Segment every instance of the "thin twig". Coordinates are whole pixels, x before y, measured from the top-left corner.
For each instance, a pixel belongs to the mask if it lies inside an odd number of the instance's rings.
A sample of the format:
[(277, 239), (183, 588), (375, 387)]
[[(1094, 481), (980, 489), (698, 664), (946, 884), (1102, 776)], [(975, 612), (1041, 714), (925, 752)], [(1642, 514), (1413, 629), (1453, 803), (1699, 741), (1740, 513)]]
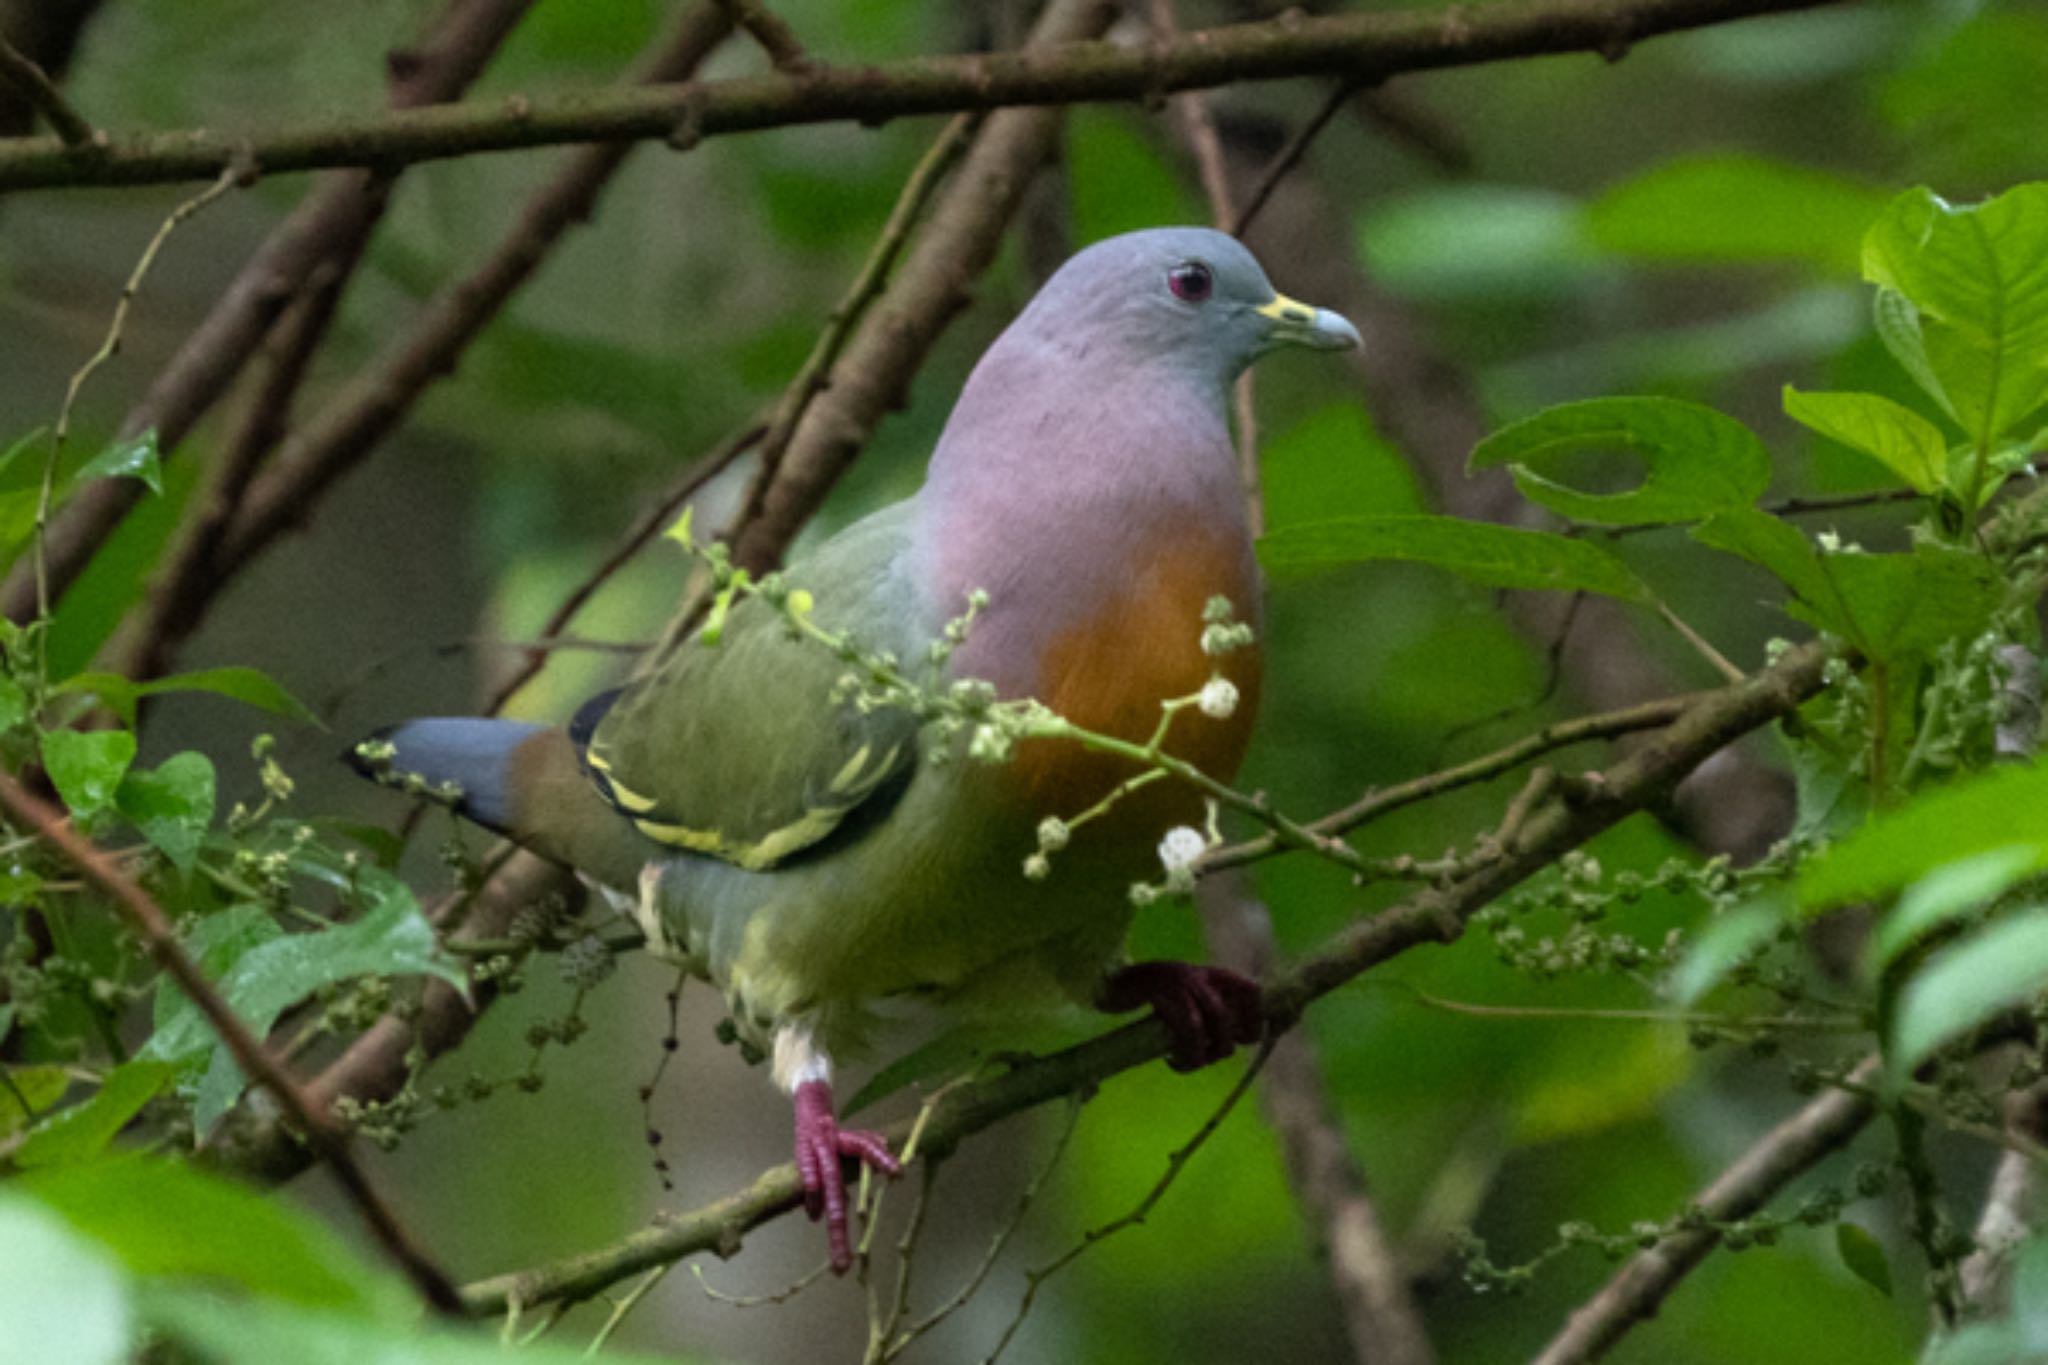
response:
[[(1349, 805), (1309, 823), (1307, 828), (1317, 835), (1334, 836), (1349, 832), (1401, 808), (1497, 777), (1543, 755), (1575, 744), (1658, 728), (1672, 723), (1705, 695), (1698, 693), (1672, 697), (1617, 710), (1557, 722), (1487, 755), (1368, 794)], [(1204, 873), (1234, 867), (1267, 856), (1280, 845), (1275, 835), (1268, 835), (1216, 849), (1204, 857), (1200, 865)]]
[(170, 235), (185, 221), (236, 186), (243, 176), (240, 171), (230, 168), (203, 191), (179, 204), (160, 224), (134, 266), (118, 298), (105, 337), (96, 352), (70, 377), (42, 472), (34, 526), (34, 574), (37, 620), (47, 622), (50, 616), (51, 598), (46, 543), (57, 469), (68, 436), (75, 403), (87, 379), (118, 351), (129, 312), (145, 278)]
[(1048, 1280), (1104, 1240), (1132, 1226), (1142, 1224), (1186, 1168), (1192, 1157), (1217, 1131), (1255, 1081), (1271, 1056), (1273, 1040), (1269, 1039), (1260, 1048), (1222, 1101), (1184, 1145), (1169, 1154), (1165, 1172), (1132, 1209), (1115, 1219), (1086, 1231), (1082, 1239), (1053, 1260), (1026, 1272), (1026, 1287), (1014, 1315), (981, 1365), (995, 1365), (1029, 1315), (1040, 1289)]
[(40, 834), (107, 896), (152, 958), (205, 1017), (245, 1075), (271, 1093), (283, 1111), (336, 1176), (341, 1187), (393, 1260), (401, 1267), (428, 1303), (442, 1312), (460, 1313), (463, 1305), (450, 1280), (411, 1237), (356, 1163), (348, 1136), (325, 1106), (313, 1101), (245, 1025), (183, 949), (164, 912), (136, 881), (71, 826), (63, 814), (26, 790), (11, 774), (0, 773), (0, 805)]
[(0, 76), (15, 86), (20, 93), (46, 120), (64, 145), (76, 151), (105, 146), (106, 136), (75, 110), (41, 65), (23, 53), (4, 37), (0, 35)]
[[(1756, 1212), (1781, 1188), (1848, 1142), (1874, 1116), (1875, 1106), (1856, 1090), (1836, 1089), (1819, 1096), (1756, 1142), (1691, 1201), (1710, 1224), (1724, 1224)], [(1720, 1241), (1721, 1233), (1712, 1225), (1673, 1232), (1629, 1259), (1596, 1295), (1572, 1313), (1565, 1328), (1533, 1359), (1530, 1365), (1582, 1365), (1608, 1353), (1630, 1329), (1654, 1316), (1663, 1302)], [(1860, 1084), (1874, 1083), (1881, 1071), (1881, 1060), (1869, 1057), (1851, 1073), (1850, 1081)]]
[(1233, 236), (1242, 237), (1262, 210), (1279, 184), (1300, 162), (1316, 138), (1334, 117), (1351, 99), (1357, 88), (1353, 82), (1347, 80), (1336, 85), (1315, 112), (1289, 139), (1258, 174), (1252, 191), (1229, 221), (1228, 232)]
[(616, 1329), (673, 1268), (673, 1264), (652, 1267), (631, 1289), (625, 1296), (614, 1303), (606, 1321), (593, 1336), (584, 1353), (586, 1359), (597, 1358)]
[[(675, 520), (682, 506), (763, 439), (768, 429), (762, 420), (754, 420), (724, 439), (696, 460), (674, 484), (655, 499), (619, 539), (603, 560), (558, 603), (540, 629), (543, 641), (562, 632), (602, 586)], [(484, 708), (484, 715), (495, 715), (545, 667), (550, 651), (536, 646), (514, 672), (494, 689)]]
[(1041, 1193), (1045, 1183), (1059, 1166), (1075, 1133), (1087, 1095), (1077, 1091), (1068, 1097), (1067, 1113), (1051, 1151), (1020, 1194), (1009, 1216), (999, 1228), (976, 1268), (948, 1299), (905, 1329), (884, 1361), (891, 1359), (962, 1308), (977, 1294)]
[(365, 234), (336, 245), (335, 254), (314, 270), (262, 348), (267, 363), (259, 386), (197, 501), (197, 515), (189, 520), (150, 588), (148, 614), (140, 619), (132, 642), (123, 645), (124, 665), (114, 670), (140, 682), (169, 673), (179, 643), (186, 637), (212, 574), (221, 538), (261, 464), (288, 430), (293, 401), (338, 309), (343, 287), (369, 244)]

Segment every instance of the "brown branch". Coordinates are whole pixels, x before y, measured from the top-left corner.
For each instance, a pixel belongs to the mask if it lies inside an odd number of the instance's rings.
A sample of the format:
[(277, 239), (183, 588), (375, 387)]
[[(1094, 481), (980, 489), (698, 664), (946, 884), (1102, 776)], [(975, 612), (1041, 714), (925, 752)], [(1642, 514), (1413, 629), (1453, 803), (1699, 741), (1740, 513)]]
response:
[[(55, 82), (60, 81), (87, 26), (100, 7), (100, 0), (0, 0), (0, 32)], [(0, 137), (21, 137), (31, 133), (38, 110), (36, 105), (0, 81)]]
[(1832, 0), (1515, 0), (1451, 12), (1420, 10), (1279, 19), (1203, 30), (1172, 44), (1131, 51), (1106, 42), (1074, 43), (1057, 53), (917, 57), (869, 67), (821, 68), (638, 91), (610, 91), (412, 111), (312, 126), (230, 134), (199, 129), (118, 137), (103, 152), (83, 158), (52, 137), (0, 147), (0, 190), (151, 183), (211, 177), (239, 154), (253, 155), (266, 173), (348, 166), (395, 166), (433, 159), (567, 142), (670, 138), (682, 127), (694, 138), (799, 124), (852, 121), (870, 124), (898, 117), (1010, 106), (1143, 99), (1238, 81), (1337, 75), (1370, 84), (1395, 74), (1563, 52), (1595, 52), (1612, 60), (1645, 38), (1752, 16), (1809, 8)]
[[(1754, 1214), (1782, 1187), (1849, 1142), (1875, 1113), (1866, 1091), (1877, 1079), (1882, 1063), (1875, 1057), (1864, 1060), (1848, 1078), (1848, 1087), (1824, 1093), (1757, 1141), (1691, 1201), (1710, 1221), (1724, 1223)], [(1532, 1365), (1576, 1365), (1601, 1358), (1634, 1326), (1653, 1317), (1662, 1303), (1719, 1242), (1722, 1234), (1711, 1226), (1672, 1233), (1632, 1257), (1592, 1299), (1572, 1314), (1565, 1328), (1532, 1360)]]
[[(288, 440), (270, 467), (254, 481), (217, 551), (210, 590), (197, 605), (196, 623), (219, 589), (285, 531), (302, 521), (339, 478), (362, 462), (431, 384), (451, 371), (457, 358), (570, 229), (589, 218), (600, 193), (633, 148), (624, 142), (575, 149), (555, 176), (529, 198), (514, 226), (478, 270), (444, 288), (426, 305), (410, 332)], [(669, 81), (689, 73), (731, 31), (725, 15), (713, 4), (690, 9), (639, 72), (641, 80)]]
[[(887, 413), (900, 404), (910, 380), (950, 321), (967, 304), (969, 284), (987, 268), (1035, 173), (1055, 149), (1062, 116), (1058, 109), (1011, 109), (986, 117), (961, 163), (930, 210), (926, 224), (880, 298), (868, 310), (797, 425), (772, 480), (760, 489), (754, 513), (737, 524), (731, 539), (735, 562), (757, 572), (773, 566)], [(1057, 0), (1044, 11), (1017, 63), (1034, 63), (1040, 47), (1069, 42), (1105, 31), (1114, 9), (1100, 0)]]
[[(1386, 1234), (1330, 1098), (1314, 1045), (1305, 1031), (1296, 1028), (1276, 1039), (1261, 1081), (1262, 1110), (1279, 1143), (1289, 1187), (1325, 1261), (1355, 1359), (1362, 1365), (1432, 1365), (1436, 1356), (1410, 1291), (1408, 1277)], [(1258, 979), (1271, 971), (1279, 958), (1267, 907), (1224, 882), (1210, 882), (1199, 898), (1206, 935), (1216, 961)]]
[[(1268, 980), (1267, 1015), (1276, 1032), (1294, 1026), (1306, 1006), (1391, 957), (1423, 944), (1454, 940), (1474, 913), (1563, 854), (1664, 797), (1689, 771), (1739, 737), (1784, 715), (1821, 690), (1825, 650), (1808, 642), (1746, 680), (1702, 695), (1666, 730), (1607, 770), (1588, 777), (1569, 800), (1553, 796), (1527, 815), (1511, 839), (1481, 840), (1491, 853), (1468, 872), (1342, 931), (1297, 964)], [(470, 1311), (482, 1315), (558, 1299), (581, 1300), (626, 1277), (704, 1249), (732, 1253), (750, 1229), (799, 1205), (800, 1192), (794, 1167), (786, 1164), (767, 1170), (745, 1189), (690, 1213), (668, 1216), (606, 1248), (469, 1285), (462, 1292)], [(1156, 1018), (1149, 1017), (1067, 1051), (1020, 1064), (998, 1077), (954, 1090), (930, 1112), (923, 1129), (926, 1150), (945, 1151), (1010, 1114), (1097, 1085), (1108, 1077), (1168, 1054), (1169, 1035)], [(892, 1132), (907, 1137), (907, 1123)]]
[(62, 144), (76, 152), (88, 152), (105, 141), (104, 135), (74, 109), (43, 67), (23, 53), (4, 36), (0, 36), (0, 79), (5, 79), (48, 122)]
[[(279, 315), (319, 265), (360, 247), (380, 217), (391, 182), (387, 173), (348, 170), (324, 178), (290, 216), (269, 235), (119, 425), (123, 440), (153, 430), (167, 459), (235, 379)], [(399, 109), (454, 97), (473, 79), (533, 0), (452, 0), (425, 44), (393, 60), (391, 104)], [(47, 549), (52, 596), (61, 595), (142, 493), (134, 480), (99, 480), (76, 495), (52, 524)], [(19, 622), (34, 612), (34, 574), (19, 566), (0, 588), (0, 612)]]
[(716, 0), (732, 25), (745, 31), (761, 47), (777, 70), (797, 75), (811, 68), (812, 62), (791, 26), (759, 0)]
[(161, 907), (112, 860), (72, 827), (62, 813), (29, 792), (10, 774), (0, 773), (0, 805), (50, 843), (109, 899), (152, 958), (205, 1017), (246, 1076), (269, 1092), (321, 1159), (334, 1171), (342, 1188), (393, 1260), (402, 1268), (429, 1304), (444, 1312), (459, 1312), (462, 1304), (448, 1278), (411, 1237), (356, 1163), (347, 1133), (337, 1126), (326, 1103), (308, 1094), (254, 1036), (183, 949)]

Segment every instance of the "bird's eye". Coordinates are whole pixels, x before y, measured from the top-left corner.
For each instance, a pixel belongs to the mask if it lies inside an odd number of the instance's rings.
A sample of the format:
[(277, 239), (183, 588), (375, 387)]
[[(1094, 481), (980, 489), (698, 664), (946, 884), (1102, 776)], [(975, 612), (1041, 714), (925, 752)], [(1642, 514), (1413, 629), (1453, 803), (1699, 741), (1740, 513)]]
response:
[(1190, 303), (1199, 304), (1207, 300), (1213, 292), (1214, 280), (1210, 267), (1199, 261), (1187, 261), (1174, 266), (1168, 273), (1169, 288), (1177, 298)]

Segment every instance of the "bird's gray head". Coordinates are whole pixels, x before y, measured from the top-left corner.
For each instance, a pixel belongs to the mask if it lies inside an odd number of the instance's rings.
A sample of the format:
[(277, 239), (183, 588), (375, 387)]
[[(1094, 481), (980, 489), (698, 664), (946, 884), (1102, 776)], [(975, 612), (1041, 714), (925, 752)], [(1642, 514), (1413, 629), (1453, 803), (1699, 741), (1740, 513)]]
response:
[(1161, 228), (1128, 233), (1095, 243), (1073, 256), (1050, 279), (1013, 326), (1036, 340), (1098, 364), (1125, 365), (1155, 360), (1228, 382), (1261, 354), (1288, 343), (1333, 350), (1359, 345), (1358, 331), (1339, 314), (1295, 301), (1277, 292), (1252, 254), (1232, 236), (1205, 228)]

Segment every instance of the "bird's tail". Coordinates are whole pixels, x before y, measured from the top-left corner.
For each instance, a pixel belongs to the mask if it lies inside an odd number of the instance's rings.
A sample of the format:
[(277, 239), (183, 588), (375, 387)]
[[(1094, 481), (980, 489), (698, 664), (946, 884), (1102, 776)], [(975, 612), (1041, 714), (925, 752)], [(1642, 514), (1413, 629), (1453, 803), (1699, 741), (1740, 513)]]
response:
[(586, 872), (609, 885), (630, 889), (649, 853), (646, 843), (612, 810), (585, 777), (566, 732), (556, 727), (487, 718), (444, 717), (415, 719), (382, 729), (354, 746), (345, 757), (359, 773), (384, 785), (438, 802), (540, 854)]

